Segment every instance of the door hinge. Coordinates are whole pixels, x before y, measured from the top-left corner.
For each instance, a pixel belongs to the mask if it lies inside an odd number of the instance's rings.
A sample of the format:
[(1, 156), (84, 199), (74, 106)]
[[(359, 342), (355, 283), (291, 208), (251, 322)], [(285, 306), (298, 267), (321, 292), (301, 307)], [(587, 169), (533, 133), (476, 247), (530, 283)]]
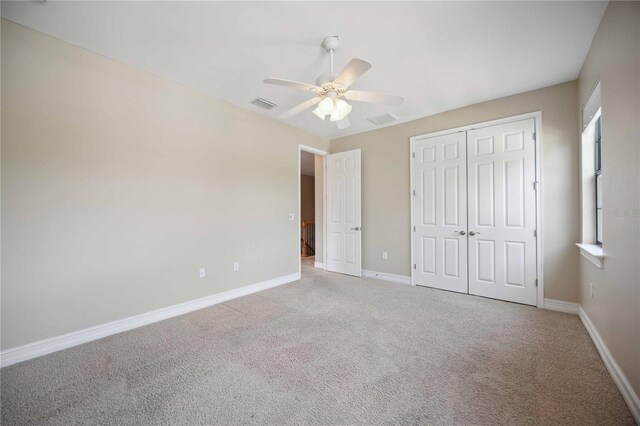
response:
[(538, 285), (538, 280), (536, 277), (535, 282), (535, 286), (537, 289)]
[(538, 238), (537, 237), (537, 230), (538, 229), (534, 230), (534, 237)]
[(412, 190), (413, 196), (417, 195), (416, 194), (415, 189)]
[(536, 190), (537, 192), (538, 188), (539, 181), (535, 181), (534, 180), (533, 185), (534, 190)]
[(416, 159), (415, 158), (415, 152), (412, 153), (412, 158)]
[(416, 232), (416, 226), (413, 226), (413, 232)]
[(413, 269), (415, 270), (416, 269), (416, 265), (414, 262)]
[(533, 132), (533, 140), (536, 141), (537, 140), (536, 137), (537, 137), (536, 132)]

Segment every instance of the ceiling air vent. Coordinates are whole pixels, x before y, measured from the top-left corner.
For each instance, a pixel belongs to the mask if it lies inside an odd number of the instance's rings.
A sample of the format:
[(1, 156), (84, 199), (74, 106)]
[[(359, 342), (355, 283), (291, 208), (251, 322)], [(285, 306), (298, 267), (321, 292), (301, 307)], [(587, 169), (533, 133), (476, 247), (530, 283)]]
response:
[(398, 117), (390, 113), (387, 113), (376, 117), (368, 118), (368, 122), (369, 121), (377, 125), (387, 124), (388, 123), (393, 122), (398, 120)]
[(262, 98), (259, 97), (251, 101), (252, 104), (265, 109), (269, 110), (277, 106), (278, 105), (274, 103)]

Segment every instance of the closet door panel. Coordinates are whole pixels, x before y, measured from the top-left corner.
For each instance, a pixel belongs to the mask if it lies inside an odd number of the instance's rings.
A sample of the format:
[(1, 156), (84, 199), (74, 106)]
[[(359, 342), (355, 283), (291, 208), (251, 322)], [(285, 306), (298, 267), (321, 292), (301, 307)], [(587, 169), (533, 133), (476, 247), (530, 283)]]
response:
[(459, 292), (467, 293), (467, 250), (466, 227), (467, 220), (466, 185), (466, 135), (463, 131), (453, 134), (418, 140), (414, 143), (415, 158), (413, 159), (414, 205), (414, 284)]
[(536, 220), (534, 119), (528, 119), (501, 125), (481, 128), (468, 131), (468, 160), (469, 282), (469, 293), (477, 295), (532, 305), (536, 305), (536, 244), (535, 240)]

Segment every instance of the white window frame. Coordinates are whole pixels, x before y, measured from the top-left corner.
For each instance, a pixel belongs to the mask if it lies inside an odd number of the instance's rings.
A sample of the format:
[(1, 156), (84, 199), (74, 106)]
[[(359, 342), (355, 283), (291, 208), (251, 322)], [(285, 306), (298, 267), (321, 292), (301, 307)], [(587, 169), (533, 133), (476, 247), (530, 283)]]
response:
[[(596, 183), (597, 175), (602, 175), (601, 147), (600, 151), (600, 168), (598, 173), (596, 162), (596, 125), (599, 121), (600, 131), (602, 127), (600, 100), (601, 95), (599, 79), (582, 109), (581, 165), (581, 223), (582, 227), (581, 242), (576, 244), (579, 248), (582, 256), (599, 268), (604, 268), (603, 238), (598, 238), (598, 230), (604, 230), (602, 219), (604, 215), (598, 221), (597, 215), (598, 209), (604, 212), (604, 206), (598, 202), (604, 200), (601, 187), (598, 196), (597, 191), (598, 186)], [(602, 141), (602, 134), (600, 134), (600, 148)]]

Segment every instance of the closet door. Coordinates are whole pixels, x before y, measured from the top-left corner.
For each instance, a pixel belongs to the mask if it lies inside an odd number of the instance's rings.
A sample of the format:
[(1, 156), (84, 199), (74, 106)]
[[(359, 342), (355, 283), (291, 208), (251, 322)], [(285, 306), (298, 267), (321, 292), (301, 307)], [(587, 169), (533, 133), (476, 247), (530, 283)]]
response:
[(467, 215), (466, 174), (466, 132), (458, 132), (452, 134), (416, 140), (414, 144), (413, 175), (414, 189), (414, 284), (459, 292), (467, 293), (467, 239), (466, 235)]
[(536, 242), (535, 238), (536, 220), (534, 119), (529, 119), (505, 124), (468, 131), (468, 187), (469, 293), (482, 296), (532, 305), (536, 305)]

